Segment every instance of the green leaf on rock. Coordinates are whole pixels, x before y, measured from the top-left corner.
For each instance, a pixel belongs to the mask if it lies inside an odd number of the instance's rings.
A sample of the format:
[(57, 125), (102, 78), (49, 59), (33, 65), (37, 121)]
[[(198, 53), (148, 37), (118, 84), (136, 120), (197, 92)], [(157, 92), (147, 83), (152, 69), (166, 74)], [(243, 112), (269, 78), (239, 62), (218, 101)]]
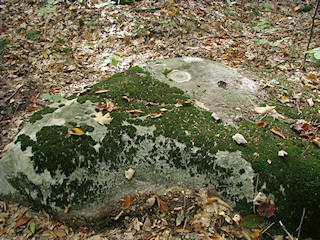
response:
[(61, 102), (62, 97), (60, 96), (52, 96), (52, 100), (55, 102)]
[(257, 228), (262, 221), (263, 221), (263, 217), (260, 216), (256, 214), (252, 214), (245, 216), (241, 222), (240, 221), (240, 225), (250, 228)]
[(42, 94), (41, 93), (40, 98), (43, 100), (51, 100), (52, 98), (52, 96), (50, 94), (46, 93)]

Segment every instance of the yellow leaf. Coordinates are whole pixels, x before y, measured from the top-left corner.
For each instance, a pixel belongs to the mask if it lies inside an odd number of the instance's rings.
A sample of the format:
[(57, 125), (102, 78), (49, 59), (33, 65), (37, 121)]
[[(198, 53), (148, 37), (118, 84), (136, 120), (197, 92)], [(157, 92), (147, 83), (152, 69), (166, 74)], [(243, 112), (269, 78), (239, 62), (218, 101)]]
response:
[(75, 127), (74, 128), (73, 127), (71, 131), (68, 132), (72, 135), (81, 136), (85, 134), (85, 133), (81, 128)]
[(48, 54), (46, 50), (45, 50), (42, 55), (46, 60), (48, 58)]
[(288, 97), (284, 96), (280, 96), (278, 99), (279, 101), (283, 103), (287, 103), (291, 101)]

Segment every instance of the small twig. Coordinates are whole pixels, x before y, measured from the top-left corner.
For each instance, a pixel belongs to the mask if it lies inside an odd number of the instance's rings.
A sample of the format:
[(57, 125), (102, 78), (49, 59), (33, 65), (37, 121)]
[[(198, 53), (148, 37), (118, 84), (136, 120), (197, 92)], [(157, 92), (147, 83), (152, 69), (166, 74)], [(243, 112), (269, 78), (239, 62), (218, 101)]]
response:
[[(307, 50), (308, 52), (310, 45), (313, 34), (313, 31), (315, 19), (316, 13), (317, 13), (320, 2), (320, 0), (317, 0), (317, 4), (313, 15), (312, 20), (311, 29), (308, 43), (307, 48), (306, 52)], [(303, 66), (302, 64), (302, 69), (305, 70), (305, 66), (307, 55), (307, 53), (305, 53), (304, 57)]]
[(301, 218), (300, 223), (296, 231), (298, 231), (297, 239), (299, 239), (302, 226), (305, 214), (305, 208), (303, 208), (303, 212)]
[(283, 230), (284, 230), (291, 240), (294, 240), (294, 238), (287, 230), (284, 224), (280, 221), (279, 222), (279, 223)]
[[(259, 174), (257, 174), (257, 180), (256, 185), (254, 190), (254, 194), (253, 198), (255, 198), (258, 192), (258, 188), (259, 178)], [(253, 210), (254, 214), (256, 211), (255, 207), (255, 203), (253, 201)]]
[(16, 88), (13, 94), (6, 99), (6, 102), (9, 102), (18, 92), (24, 85), (25, 84), (19, 84)]
[(262, 235), (268, 230), (276, 223), (274, 222), (272, 223), (268, 226), (262, 231), (261, 230), (261, 235)]

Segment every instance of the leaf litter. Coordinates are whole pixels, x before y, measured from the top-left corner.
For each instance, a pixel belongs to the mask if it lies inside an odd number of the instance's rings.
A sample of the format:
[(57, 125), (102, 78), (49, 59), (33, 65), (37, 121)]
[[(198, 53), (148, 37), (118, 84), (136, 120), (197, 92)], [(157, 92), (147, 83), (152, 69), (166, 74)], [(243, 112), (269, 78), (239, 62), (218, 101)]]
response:
[[(296, 3), (283, 1), (268, 1), (269, 7), (246, 6), (246, 2), (239, 2), (234, 6), (229, 6), (223, 1), (137, 1), (134, 5), (116, 6), (109, 2), (92, 1), (56, 1), (54, 5), (45, 2), (23, 1), (11, 1), (0, 4), (1, 12), (1, 73), (2, 77), (1, 114), (1, 157), (4, 153), (6, 145), (11, 142), (36, 109), (48, 105), (52, 101), (58, 102), (74, 93), (82, 94), (101, 79), (147, 60), (187, 56), (195, 56), (222, 62), (232, 67), (261, 69), (266, 70), (299, 84), (309, 92), (305, 95), (296, 91), (291, 98), (281, 84), (273, 79), (261, 80), (261, 87), (277, 92), (278, 100), (281, 104), (294, 105), (300, 113), (305, 105), (313, 108), (319, 104), (320, 74), (319, 68), (309, 64), (307, 73), (300, 70), (307, 39), (305, 38), (311, 18), (311, 14), (301, 12)], [(194, 193), (198, 198), (190, 197), (187, 206), (181, 210), (179, 221), (184, 224), (182, 216), (188, 217), (187, 226), (178, 228), (175, 224), (177, 216), (167, 218), (150, 216), (143, 216), (146, 212), (140, 212), (137, 218), (128, 218), (124, 224), (97, 237), (133, 238), (138, 239), (137, 232), (141, 239), (156, 237), (166, 237), (179, 233), (189, 234), (201, 238), (225, 239), (223, 234), (228, 233), (231, 239), (251, 237), (256, 240), (257, 230), (250, 233), (233, 232), (235, 225), (230, 223), (235, 217), (217, 201), (205, 200), (211, 204), (201, 205), (199, 201), (200, 193)], [(18, 204), (8, 203), (6, 210), (1, 212), (1, 237), (22, 237), (40, 236), (50, 238), (94, 238), (93, 233), (88, 233), (86, 228), (73, 231), (60, 223), (53, 223), (45, 212), (33, 214), (30, 209)], [(292, 130), (320, 147), (319, 122), (309, 120), (302, 124), (298, 121), (292, 125)], [(98, 114), (94, 119), (101, 124), (110, 124), (112, 120), (110, 112), (119, 109), (119, 105), (111, 108), (109, 102), (97, 104)], [(173, 196), (169, 194), (158, 198), (164, 211), (166, 203), (169, 209), (161, 214), (171, 214)], [(285, 117), (273, 110), (260, 108), (258, 114), (269, 114), (276, 119)], [(207, 211), (217, 213), (214, 227)], [(138, 116), (143, 112), (133, 108), (129, 113)], [(150, 117), (157, 118), (162, 116), (162, 112), (149, 114)], [(260, 211), (268, 214), (273, 208), (269, 206)], [(197, 215), (198, 225), (188, 226), (194, 219)], [(77, 135), (82, 135), (81, 128), (71, 131)], [(110, 89), (102, 89), (96, 94), (105, 94)], [(148, 197), (150, 206), (155, 199), (153, 195)], [(315, 47), (320, 44), (319, 39), (314, 38)], [(152, 229), (152, 233), (146, 231), (142, 234), (145, 224), (145, 229)], [(284, 137), (280, 131), (276, 130), (277, 136)], [(319, 29), (315, 28), (315, 36), (319, 36)], [(128, 102), (135, 99), (124, 96)], [(262, 123), (257, 127), (266, 127), (266, 123)], [(16, 230), (15, 225), (20, 220), (20, 225)], [(300, 21), (303, 13), (306, 21)], [(192, 104), (185, 100), (182, 105)], [(197, 103), (198, 107), (205, 108), (202, 104)], [(176, 194), (180, 200), (183, 194)], [(129, 226), (134, 221), (136, 226)], [(184, 205), (182, 200), (180, 207)]]

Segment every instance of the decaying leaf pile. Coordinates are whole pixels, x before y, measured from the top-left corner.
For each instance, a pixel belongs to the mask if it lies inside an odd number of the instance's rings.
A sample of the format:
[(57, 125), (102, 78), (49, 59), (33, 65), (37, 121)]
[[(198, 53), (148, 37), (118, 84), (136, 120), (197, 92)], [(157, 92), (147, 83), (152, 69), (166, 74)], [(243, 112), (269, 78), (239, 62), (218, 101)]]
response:
[[(59, 223), (50, 222), (50, 216), (43, 211), (41, 212), (34, 211), (26, 207), (22, 207), (16, 204), (2, 204), (3, 211), (2, 218), (4, 227), (1, 231), (1, 235), (10, 239), (16, 236), (22, 236), (27, 238), (40, 236), (49, 239), (61, 238), (82, 239), (179, 239), (183, 236), (188, 239), (257, 239), (261, 236), (263, 227), (268, 227), (260, 222), (264, 219), (258, 215), (250, 215), (243, 219), (240, 215), (234, 213), (229, 204), (225, 201), (214, 190), (201, 189), (197, 192), (179, 187), (177, 187), (166, 190), (164, 194), (159, 196), (151, 192), (140, 194), (136, 193), (126, 196), (119, 202), (118, 207), (115, 211), (117, 214), (114, 218), (114, 224), (112, 229), (107, 229), (98, 235), (84, 227), (80, 227), (76, 232)], [(65, 208), (67, 213), (72, 207), (71, 205)], [(265, 211), (271, 215), (275, 214), (274, 211)]]
[[(5, 147), (14, 137), (33, 113), (51, 102), (59, 102), (62, 98), (72, 94), (85, 92), (89, 86), (113, 74), (150, 59), (190, 56), (219, 61), (233, 67), (252, 70), (262, 75), (261, 87), (269, 92), (276, 98), (269, 105), (279, 104), (295, 110), (301, 115), (299, 122), (291, 122), (291, 129), (320, 147), (319, 122), (309, 120), (303, 110), (306, 106), (319, 115), (320, 72), (319, 64), (310, 56), (306, 71), (300, 70), (308, 41), (312, 15), (312, 11), (304, 11), (305, 1), (269, 1), (257, 2), (249, 1), (163, 0), (157, 1), (145, 0), (129, 5), (115, 5), (107, 1), (1, 1), (1, 93), (1, 157), (5, 151)], [(92, 238), (99, 239), (103, 237), (126, 239), (157, 239), (185, 235), (195, 238), (233, 239), (240, 238), (246, 239), (257, 238), (262, 232), (261, 228), (254, 228), (250, 231), (237, 223), (235, 216), (228, 205), (216, 196), (205, 197), (207, 190), (190, 194), (181, 191), (154, 197), (154, 194), (125, 197), (123, 205), (119, 210), (119, 217), (123, 222), (113, 229)], [(2, 203), (1, 228), (0, 236), (10, 238), (17, 236), (27, 237), (36, 236), (45, 236), (55, 238), (86, 238), (93, 235), (82, 228), (76, 234), (60, 223), (52, 223), (45, 213), (33, 212), (24, 206)], [(316, 27), (310, 48), (320, 47), (320, 29)], [(254, 110), (259, 114), (272, 114), (276, 119), (282, 115), (267, 107)], [(111, 123), (111, 116), (98, 114), (95, 119), (102, 125)], [(75, 128), (69, 133), (81, 136), (83, 130)], [(280, 137), (286, 137), (278, 129), (269, 130)], [(235, 140), (244, 145), (246, 140), (237, 134)], [(108, 103), (96, 107), (110, 112)], [(138, 209), (142, 206), (146, 207), (148, 202), (156, 202), (148, 208)], [(263, 128), (269, 124), (263, 121), (257, 126)], [(319, 26), (319, 14), (317, 14), (315, 27)], [(288, 153), (279, 151), (279, 156), (283, 157)], [(268, 205), (266, 214), (270, 214), (270, 205)], [(284, 86), (283, 79), (291, 83)], [(140, 114), (135, 111), (129, 114)]]

